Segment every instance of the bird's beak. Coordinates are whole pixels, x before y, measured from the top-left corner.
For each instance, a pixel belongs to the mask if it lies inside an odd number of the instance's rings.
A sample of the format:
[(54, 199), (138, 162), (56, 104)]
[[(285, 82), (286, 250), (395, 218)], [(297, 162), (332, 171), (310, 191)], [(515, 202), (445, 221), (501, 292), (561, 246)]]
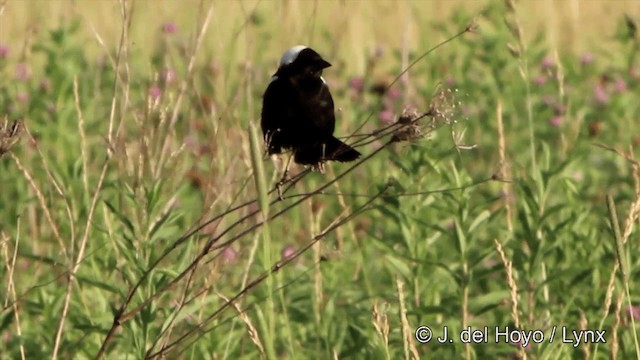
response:
[(332, 66), (331, 63), (330, 63), (323, 59), (320, 59), (317, 64), (318, 69), (321, 70)]

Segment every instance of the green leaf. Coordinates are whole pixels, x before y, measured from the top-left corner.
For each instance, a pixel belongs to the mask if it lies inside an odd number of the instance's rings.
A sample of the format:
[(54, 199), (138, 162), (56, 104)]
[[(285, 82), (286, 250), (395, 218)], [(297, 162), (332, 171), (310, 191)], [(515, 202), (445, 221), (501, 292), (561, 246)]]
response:
[(403, 261), (399, 259), (398, 259), (391, 255), (387, 255), (385, 258), (390, 265), (394, 268), (406, 279), (410, 279), (412, 278), (412, 274), (410, 269), (408, 265)]
[(455, 233), (457, 249), (462, 258), (465, 258), (466, 252), (466, 236), (461, 227), (460, 224), (456, 218), (455, 223)]
[(131, 235), (135, 235), (135, 229), (133, 225), (126, 215), (125, 215), (119, 211), (112, 205), (110, 201), (106, 200), (103, 201), (112, 214), (116, 216), (121, 223), (130, 231)]
[(484, 210), (474, 219), (469, 227), (468, 233), (472, 233), (476, 228), (478, 226), (487, 220), (491, 216), (491, 212), (488, 210)]

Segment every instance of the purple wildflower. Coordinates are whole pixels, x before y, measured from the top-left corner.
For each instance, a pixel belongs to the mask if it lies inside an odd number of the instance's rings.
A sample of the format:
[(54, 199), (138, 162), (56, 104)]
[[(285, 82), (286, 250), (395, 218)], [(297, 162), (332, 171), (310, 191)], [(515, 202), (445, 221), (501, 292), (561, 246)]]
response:
[(363, 92), (364, 86), (364, 79), (361, 77), (352, 77), (349, 81), (349, 88), (359, 93)]
[(30, 76), (30, 70), (26, 63), (18, 63), (16, 66), (16, 72), (15, 70), (16, 77), (18, 80), (23, 81), (28, 80)]
[(29, 94), (26, 92), (20, 92), (16, 94), (16, 100), (19, 102), (25, 102), (29, 100)]
[(614, 83), (614, 90), (618, 93), (623, 93), (627, 91), (627, 84), (625, 80), (621, 78), (617, 78)]
[(592, 53), (590, 52), (585, 52), (581, 55), (580, 59), (580, 63), (584, 66), (591, 64), (594, 60), (594, 57)]
[(231, 246), (227, 247), (222, 251), (222, 255), (223, 259), (227, 262), (233, 262), (238, 259), (238, 254)]
[(394, 87), (392, 87), (388, 89), (387, 94), (387, 98), (391, 100), (395, 100), (401, 97), (401, 92), (398, 88)]
[(173, 22), (168, 22), (162, 25), (162, 31), (166, 34), (173, 34), (177, 32), (177, 25)]
[(0, 59), (4, 59), (8, 57), (9, 53), (9, 46), (5, 44), (0, 44)]
[(538, 86), (540, 86), (544, 85), (547, 81), (547, 77), (544, 75), (538, 75), (535, 79), (534, 77), (533, 83)]
[(154, 100), (159, 98), (161, 95), (161, 91), (160, 87), (156, 85), (152, 85), (149, 90), (149, 94), (150, 98)]
[(606, 91), (603, 85), (599, 83), (594, 86), (593, 91), (594, 96), (596, 103), (600, 105), (604, 105), (608, 103), (609, 99), (609, 96)]
[(627, 306), (626, 309), (627, 314), (629, 318), (633, 318), (635, 320), (640, 320), (640, 307), (636, 306)]
[(561, 126), (564, 120), (565, 119), (561, 116), (557, 115), (552, 117), (551, 117), (549, 121), (550, 125), (557, 127)]
[(387, 125), (389, 125), (394, 122), (395, 118), (394, 114), (391, 110), (387, 109), (383, 109), (378, 115), (381, 123)]
[(551, 57), (547, 56), (543, 58), (540, 64), (541, 69), (546, 70), (548, 70), (554, 68), (556, 65), (554, 61)]
[(281, 252), (281, 256), (283, 260), (289, 259), (295, 255), (297, 251), (294, 246), (289, 245), (285, 247), (284, 247)]

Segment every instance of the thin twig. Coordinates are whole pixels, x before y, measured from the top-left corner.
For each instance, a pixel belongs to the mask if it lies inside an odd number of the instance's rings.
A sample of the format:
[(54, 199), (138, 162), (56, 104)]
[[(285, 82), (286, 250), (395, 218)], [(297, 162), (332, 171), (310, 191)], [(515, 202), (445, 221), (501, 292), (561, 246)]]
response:
[[(13, 299), (11, 307), (12, 307), (14, 314), (16, 326), (16, 331), (17, 335), (20, 340), (20, 344), (19, 346), (22, 360), (26, 360), (26, 355), (22, 338), (22, 332), (20, 320), (20, 308), (18, 305), (16, 294), (14, 278), (16, 263), (18, 252), (20, 236), (20, 220), (18, 217), (17, 228), (17, 234), (13, 254), (11, 259), (9, 259), (7, 248), (7, 245), (9, 238), (2, 233), (2, 240), (1, 244), (3, 249), (3, 254), (5, 261), (8, 274), (8, 286), (7, 293), (10, 294)], [(9, 300), (8, 294), (5, 303), (5, 308), (8, 304)]]

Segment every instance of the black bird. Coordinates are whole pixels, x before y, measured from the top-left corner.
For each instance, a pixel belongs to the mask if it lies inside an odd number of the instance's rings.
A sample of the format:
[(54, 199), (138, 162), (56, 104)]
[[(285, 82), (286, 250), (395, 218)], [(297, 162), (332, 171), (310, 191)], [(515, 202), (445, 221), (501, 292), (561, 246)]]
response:
[(312, 49), (305, 46), (296, 46), (289, 49), (283, 54), (278, 68), (264, 94), (261, 123), (264, 138), (269, 154), (280, 154), (283, 149), (291, 149), (296, 163), (321, 167), (324, 161), (331, 160), (346, 162), (356, 160), (362, 154), (333, 136), (335, 125), (334, 103), (328, 87), (322, 76), (322, 70), (332, 65)]

